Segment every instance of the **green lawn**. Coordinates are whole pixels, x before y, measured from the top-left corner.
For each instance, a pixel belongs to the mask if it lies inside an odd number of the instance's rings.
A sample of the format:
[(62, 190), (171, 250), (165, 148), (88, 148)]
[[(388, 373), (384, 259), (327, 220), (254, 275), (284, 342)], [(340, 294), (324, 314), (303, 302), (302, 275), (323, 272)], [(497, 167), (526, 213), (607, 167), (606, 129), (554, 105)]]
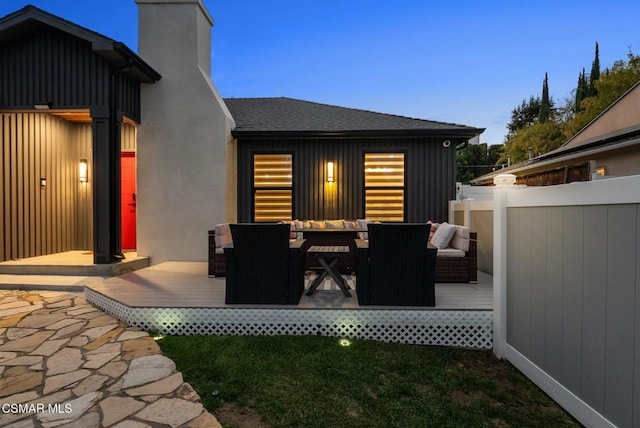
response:
[(540, 390), (507, 362), (499, 360), (490, 352), (353, 340), (348, 347), (341, 345), (339, 339), (315, 336), (167, 336), (157, 341), (164, 353), (175, 361), (178, 369), (199, 394), (205, 407), (216, 416), (224, 427), (459, 427), (549, 427), (580, 426), (575, 421)]

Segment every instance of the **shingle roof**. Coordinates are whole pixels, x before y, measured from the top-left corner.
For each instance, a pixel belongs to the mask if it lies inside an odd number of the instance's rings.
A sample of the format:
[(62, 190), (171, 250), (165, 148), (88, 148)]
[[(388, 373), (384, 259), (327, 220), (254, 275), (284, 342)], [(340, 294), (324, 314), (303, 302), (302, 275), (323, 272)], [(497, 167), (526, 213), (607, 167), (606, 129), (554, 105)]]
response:
[(236, 123), (234, 136), (267, 135), (337, 135), (446, 135), (472, 138), (485, 130), (463, 125), (426, 120), (330, 105), (289, 98), (282, 97), (278, 98), (228, 98), (224, 99)]

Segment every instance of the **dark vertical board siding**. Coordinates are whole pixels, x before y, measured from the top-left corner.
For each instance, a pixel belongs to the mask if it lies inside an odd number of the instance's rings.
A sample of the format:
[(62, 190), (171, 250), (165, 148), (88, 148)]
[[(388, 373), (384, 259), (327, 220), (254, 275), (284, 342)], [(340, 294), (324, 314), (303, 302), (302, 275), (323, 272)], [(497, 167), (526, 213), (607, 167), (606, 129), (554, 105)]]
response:
[[(0, 50), (0, 109), (32, 109), (36, 102), (50, 102), (53, 108), (87, 108), (94, 105), (107, 105), (109, 101), (108, 87), (113, 70), (107, 61), (93, 51), (90, 43), (54, 29), (41, 29), (4, 43)], [(127, 116), (138, 122), (140, 118), (140, 84), (126, 75), (116, 74), (116, 107)]]
[[(75, 125), (45, 114), (27, 113), (2, 114), (2, 174), (3, 182), (0, 188), (0, 232), (3, 242), (0, 260), (11, 260), (76, 249), (91, 249), (92, 235), (84, 233), (83, 239), (77, 240), (80, 224), (86, 231), (86, 224), (91, 222), (91, 189), (81, 189), (77, 175), (78, 161), (82, 156), (90, 159), (91, 143), (90, 127), (88, 132), (75, 132), (76, 128), (87, 128), (87, 125)], [(40, 177), (47, 179), (46, 187), (40, 187)]]
[[(355, 219), (364, 217), (363, 174), (363, 157), (365, 152), (394, 151), (405, 153), (405, 222), (423, 222), (427, 220), (446, 221), (448, 214), (448, 201), (455, 196), (455, 178), (454, 174), (455, 152), (454, 148), (443, 149), (440, 139), (419, 139), (415, 138), (397, 139), (388, 138), (364, 139), (317, 138), (313, 139), (255, 140), (245, 139), (238, 140), (238, 222), (252, 222), (252, 164), (253, 154), (257, 152), (289, 152), (294, 154), (294, 219)], [(326, 181), (326, 164), (329, 160), (336, 163), (336, 181), (331, 187)]]

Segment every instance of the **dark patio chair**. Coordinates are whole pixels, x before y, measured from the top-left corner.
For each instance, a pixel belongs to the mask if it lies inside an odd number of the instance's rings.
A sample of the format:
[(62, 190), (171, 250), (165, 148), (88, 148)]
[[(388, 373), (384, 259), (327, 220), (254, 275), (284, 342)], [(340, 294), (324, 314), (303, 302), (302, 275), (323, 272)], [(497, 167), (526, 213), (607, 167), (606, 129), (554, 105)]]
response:
[(226, 272), (226, 286), (225, 303), (230, 304), (298, 304), (304, 290), (304, 253), (302, 247), (304, 240), (297, 240), (290, 243), (289, 236), (291, 227), (287, 224), (230, 224), (233, 243), (233, 248), (225, 248)]
[(356, 289), (359, 305), (435, 306), (435, 268), (437, 249), (428, 245), (429, 225), (425, 224), (369, 224), (368, 229), (368, 241), (356, 240)]

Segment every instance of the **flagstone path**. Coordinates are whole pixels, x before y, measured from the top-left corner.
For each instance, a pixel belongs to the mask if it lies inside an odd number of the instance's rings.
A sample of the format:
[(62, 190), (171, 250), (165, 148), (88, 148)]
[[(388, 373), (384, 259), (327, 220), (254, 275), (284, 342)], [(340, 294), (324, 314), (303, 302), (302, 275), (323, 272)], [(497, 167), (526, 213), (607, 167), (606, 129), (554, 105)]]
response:
[(10, 428), (52, 427), (75, 428), (107, 427), (122, 428), (153, 428), (164, 427), (215, 428), (220, 426), (216, 418), (204, 409), (197, 394), (177, 370), (173, 361), (162, 355), (158, 346), (148, 333), (128, 326), (87, 303), (83, 297), (50, 291), (0, 291), (0, 426)]

